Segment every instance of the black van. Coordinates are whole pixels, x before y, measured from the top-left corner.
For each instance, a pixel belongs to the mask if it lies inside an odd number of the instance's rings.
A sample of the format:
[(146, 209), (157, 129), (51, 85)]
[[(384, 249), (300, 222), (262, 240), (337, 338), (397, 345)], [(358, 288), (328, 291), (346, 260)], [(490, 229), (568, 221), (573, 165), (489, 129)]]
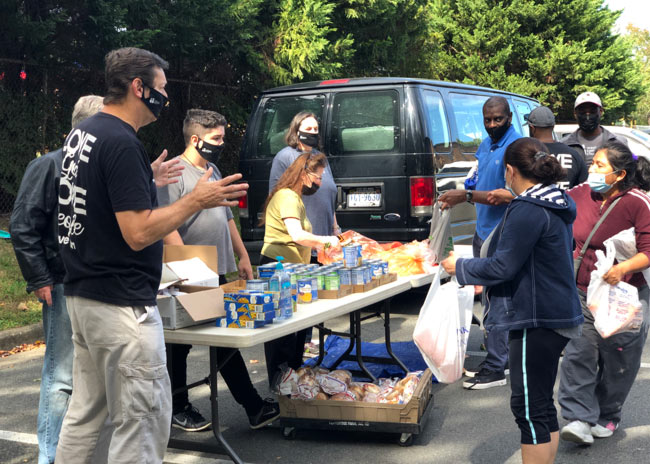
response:
[[(448, 189), (463, 188), (463, 182), (469, 170), (476, 162), (474, 155), (482, 139), (487, 136), (482, 119), (482, 107), (486, 99), (493, 95), (501, 95), (507, 99), (513, 112), (513, 125), (518, 132), (527, 135), (524, 117), (540, 104), (535, 100), (524, 96), (476, 86), (411, 78), (356, 78), (304, 83), (266, 90), (260, 97), (251, 115), (240, 155), (240, 171), (250, 185), (248, 196), (240, 200), (241, 235), (250, 253), (257, 255), (261, 249), (265, 228), (257, 226), (261, 215), (261, 208), (268, 193), (268, 182), (273, 156), (285, 146), (284, 136), (293, 116), (300, 111), (310, 111), (318, 115), (323, 153), (327, 155), (338, 189), (336, 204), (337, 221), (344, 230), (351, 229), (381, 242), (423, 240), (428, 234), (433, 202), (440, 193)], [(475, 227), (475, 212), (473, 206), (463, 203), (452, 210), (452, 232), (457, 243), (470, 244)]]

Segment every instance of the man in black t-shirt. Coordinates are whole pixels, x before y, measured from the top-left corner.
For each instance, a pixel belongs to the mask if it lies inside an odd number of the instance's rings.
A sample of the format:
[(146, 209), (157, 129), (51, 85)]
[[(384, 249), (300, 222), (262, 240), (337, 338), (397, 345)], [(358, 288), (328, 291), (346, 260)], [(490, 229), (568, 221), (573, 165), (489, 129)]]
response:
[(156, 305), (156, 295), (161, 275), (162, 239), (201, 209), (236, 205), (237, 201), (228, 201), (244, 194), (247, 184), (230, 185), (242, 176), (237, 174), (215, 182), (210, 181), (211, 169), (200, 179), (192, 192), (167, 207), (157, 208), (156, 188), (146, 152), (136, 133), (142, 127), (156, 120), (167, 101), (165, 89), (167, 63), (156, 54), (136, 48), (123, 48), (107, 54), (105, 74), (107, 90), (102, 111), (77, 126), (68, 136), (64, 144), (59, 196), (59, 245), (66, 272), (64, 288), (74, 341), (73, 390), (56, 453), (57, 463), (89, 463), (101, 429), (108, 417), (113, 427), (109, 452), (109, 462), (161, 463), (164, 455), (170, 431), (171, 396), (161, 321)]
[(528, 119), (529, 130), (530, 136), (539, 140), (547, 146), (550, 154), (554, 155), (558, 160), (567, 173), (567, 177), (562, 181), (557, 183), (561, 188), (565, 189), (573, 187), (585, 181), (588, 175), (588, 169), (583, 158), (577, 151), (563, 143), (557, 142), (553, 139), (553, 129), (555, 125), (555, 118), (553, 112), (547, 107), (541, 106), (536, 108), (529, 114)]

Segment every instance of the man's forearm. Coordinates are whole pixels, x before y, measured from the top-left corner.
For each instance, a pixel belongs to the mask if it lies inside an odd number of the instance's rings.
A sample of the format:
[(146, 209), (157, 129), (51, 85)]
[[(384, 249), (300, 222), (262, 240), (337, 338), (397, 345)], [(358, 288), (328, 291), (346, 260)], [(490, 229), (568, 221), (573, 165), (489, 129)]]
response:
[(242, 240), (236, 225), (233, 219), (230, 219), (228, 222), (229, 232), (230, 230), (231, 240), (232, 244), (234, 253), (240, 260), (249, 258), (248, 253)]
[(200, 210), (200, 206), (190, 193), (169, 206), (152, 210), (117, 212), (116, 216), (123, 236), (128, 245), (135, 251), (139, 251), (162, 239), (170, 233), (178, 229), (187, 219)]
[(488, 199), (487, 199), (489, 191), (473, 191), (472, 198), (472, 202), (477, 203), (489, 205)]

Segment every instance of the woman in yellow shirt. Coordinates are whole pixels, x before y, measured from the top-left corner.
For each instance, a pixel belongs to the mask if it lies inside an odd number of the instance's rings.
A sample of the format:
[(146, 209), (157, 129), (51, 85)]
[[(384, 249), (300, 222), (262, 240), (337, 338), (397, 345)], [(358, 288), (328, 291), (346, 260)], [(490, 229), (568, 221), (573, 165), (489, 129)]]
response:
[(311, 248), (338, 246), (339, 242), (336, 236), (318, 236), (311, 233), (312, 229), (311, 224), (307, 217), (305, 208), (301, 196), (313, 195), (319, 189), (327, 161), (324, 153), (312, 154), (306, 153), (299, 156), (282, 175), (266, 200), (263, 211), (265, 228), (264, 244), (262, 249), (260, 264), (275, 261), (277, 256), (284, 256), (285, 262), (306, 264), (310, 262)]
[[(325, 155), (321, 153), (313, 154), (307, 153), (299, 156), (282, 175), (266, 200), (263, 211), (265, 228), (264, 244), (261, 253), (260, 265), (274, 261), (277, 256), (283, 256), (286, 262), (306, 264), (310, 262), (312, 247), (340, 246), (336, 236), (318, 236), (311, 233), (312, 229), (301, 197), (305, 195), (313, 195), (319, 188), (327, 161)], [(301, 367), (305, 341), (309, 328), (287, 336), (265, 343), (265, 353), (269, 385), (273, 388), (284, 364), (294, 369)]]

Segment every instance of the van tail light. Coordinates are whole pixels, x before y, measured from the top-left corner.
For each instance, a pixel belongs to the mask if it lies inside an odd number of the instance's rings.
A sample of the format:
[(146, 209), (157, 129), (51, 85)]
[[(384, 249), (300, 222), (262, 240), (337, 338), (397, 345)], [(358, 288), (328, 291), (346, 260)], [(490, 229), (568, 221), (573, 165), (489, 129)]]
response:
[(248, 194), (243, 195), (245, 196), (240, 197), (238, 201), (239, 201), (238, 208), (239, 206), (239, 217), (242, 218), (247, 218), (249, 217), (248, 204)]
[(433, 177), (410, 177), (410, 184), (411, 216), (422, 216), (431, 215), (433, 210), (432, 206), (435, 200), (434, 195), (434, 181)]

